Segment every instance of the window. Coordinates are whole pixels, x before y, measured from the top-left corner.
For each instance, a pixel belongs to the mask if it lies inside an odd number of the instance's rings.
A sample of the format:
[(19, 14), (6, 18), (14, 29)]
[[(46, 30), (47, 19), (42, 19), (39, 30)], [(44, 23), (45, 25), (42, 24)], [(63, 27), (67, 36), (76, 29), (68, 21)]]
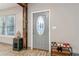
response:
[(11, 15), (7, 16), (1, 16), (0, 19), (0, 35), (14, 35), (15, 33), (15, 22), (14, 24), (15, 16), (14, 15)]
[(7, 20), (6, 23), (6, 29), (7, 35), (14, 35), (14, 16), (7, 16), (6, 19)]
[(4, 29), (3, 31), (4, 27), (3, 24), (4, 26), (4, 19), (1, 15), (0, 20), (0, 34), (4, 34)]

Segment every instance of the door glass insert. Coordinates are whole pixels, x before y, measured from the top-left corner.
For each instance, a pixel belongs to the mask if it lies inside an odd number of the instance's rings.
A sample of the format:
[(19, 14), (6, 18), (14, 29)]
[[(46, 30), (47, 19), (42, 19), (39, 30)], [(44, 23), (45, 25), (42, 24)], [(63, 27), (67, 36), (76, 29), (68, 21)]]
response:
[(36, 24), (36, 29), (38, 34), (41, 35), (44, 33), (45, 25), (44, 21), (44, 17), (42, 16), (38, 16)]

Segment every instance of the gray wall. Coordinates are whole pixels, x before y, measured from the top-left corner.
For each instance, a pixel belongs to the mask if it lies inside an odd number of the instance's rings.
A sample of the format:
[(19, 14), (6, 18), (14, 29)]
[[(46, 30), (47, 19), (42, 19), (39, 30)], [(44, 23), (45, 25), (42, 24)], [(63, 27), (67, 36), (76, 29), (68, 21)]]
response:
[[(78, 45), (79, 41), (78, 42), (79, 38), (79, 4), (28, 4), (28, 40), (29, 38), (28, 43), (28, 47), (32, 46), (31, 45), (31, 12), (36, 11), (44, 10), (49, 9), (50, 9), (51, 14), (50, 15), (50, 23), (51, 21), (50, 26), (51, 27), (50, 30), (51, 34), (50, 32), (51, 37), (51, 41), (64, 42), (65, 42), (65, 41), (70, 43), (73, 49), (73, 52), (78, 53), (79, 51), (79, 43)], [(56, 26), (56, 29), (54, 30), (51, 28), (54, 26)]]

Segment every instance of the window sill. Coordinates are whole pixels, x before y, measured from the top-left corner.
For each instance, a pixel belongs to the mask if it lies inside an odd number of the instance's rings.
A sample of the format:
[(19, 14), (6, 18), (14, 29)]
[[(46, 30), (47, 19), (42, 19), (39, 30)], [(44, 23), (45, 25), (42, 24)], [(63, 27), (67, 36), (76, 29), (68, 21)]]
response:
[(0, 37), (6, 37), (15, 38), (15, 35), (11, 36), (13, 35), (0, 35)]

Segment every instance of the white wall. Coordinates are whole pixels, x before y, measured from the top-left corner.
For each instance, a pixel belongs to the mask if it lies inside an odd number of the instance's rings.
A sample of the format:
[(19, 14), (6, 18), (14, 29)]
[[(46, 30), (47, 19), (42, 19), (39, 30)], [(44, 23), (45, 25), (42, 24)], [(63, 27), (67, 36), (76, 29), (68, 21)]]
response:
[[(0, 10), (0, 16), (10, 15), (15, 14), (16, 19), (15, 20), (15, 25), (16, 29), (15, 27), (15, 32), (20, 31), (22, 37), (23, 29), (23, 16), (22, 9), (23, 11), (22, 7), (20, 7), (19, 5), (15, 7), (2, 10)], [(7, 43), (12, 45), (13, 43), (13, 37), (14, 39), (15, 35), (14, 36), (10, 36), (0, 35), (0, 42), (5, 43)]]
[[(49, 9), (50, 9), (51, 14), (50, 15), (50, 23), (51, 21), (50, 25), (51, 29), (50, 27), (51, 33), (50, 32), (51, 37), (51, 41), (61, 42), (65, 42), (66, 41), (70, 43), (73, 49), (73, 52), (78, 53), (79, 51), (79, 44), (78, 46), (79, 40), (79, 4), (28, 4), (28, 45), (30, 48), (31, 44), (31, 12), (36, 11), (44, 10)], [(54, 30), (51, 28), (54, 26), (56, 26), (56, 29)]]

